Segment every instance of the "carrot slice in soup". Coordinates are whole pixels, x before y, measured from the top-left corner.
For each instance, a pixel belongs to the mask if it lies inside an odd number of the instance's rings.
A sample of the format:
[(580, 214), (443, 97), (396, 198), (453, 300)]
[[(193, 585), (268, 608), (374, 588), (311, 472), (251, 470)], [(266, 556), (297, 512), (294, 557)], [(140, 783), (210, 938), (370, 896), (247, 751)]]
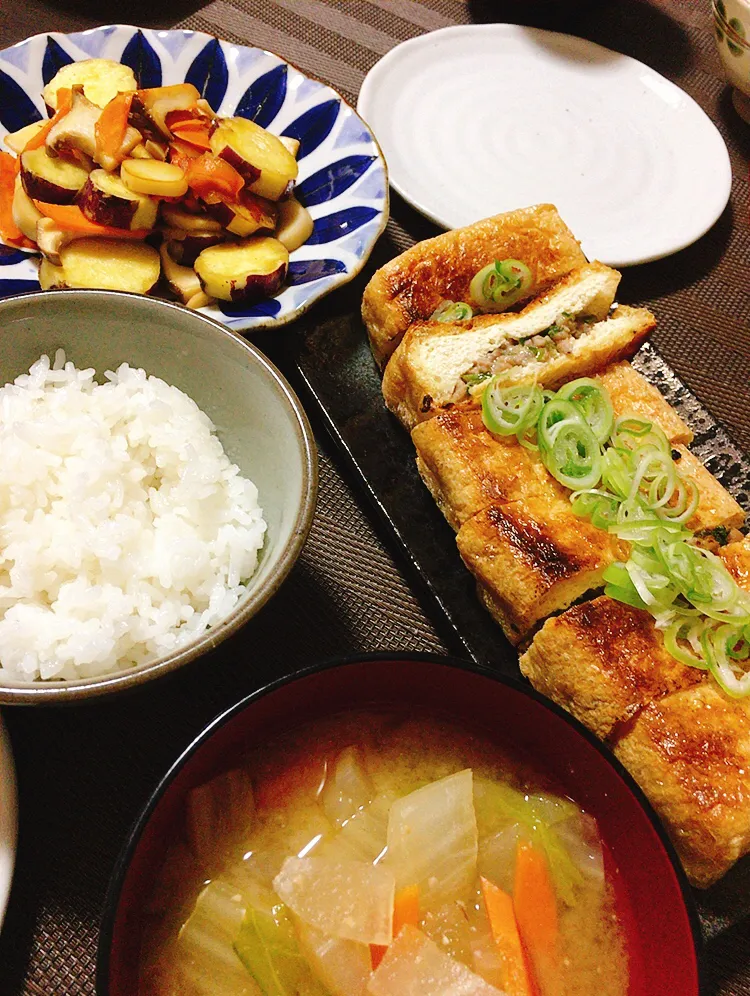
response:
[(493, 938), (502, 962), (503, 981), (507, 996), (533, 996), (533, 990), (519, 933), (512, 897), (487, 879), (481, 877), (481, 888)]
[(175, 137), (193, 146), (206, 151), (210, 150), (209, 134), (210, 122), (206, 119), (193, 119), (191, 120), (179, 121), (169, 126), (172, 133)]
[(542, 996), (559, 996), (561, 991), (560, 976), (559, 931), (557, 902), (546, 856), (542, 850), (526, 843), (521, 843), (517, 851), (514, 881), (513, 904), (520, 936), (530, 958)]
[[(394, 900), (393, 923), (393, 937), (396, 937), (404, 925), (417, 927), (419, 923), (419, 886), (415, 884), (403, 888), (396, 893)], [(378, 945), (370, 944), (371, 961), (373, 970), (377, 968), (388, 949), (388, 945)]]

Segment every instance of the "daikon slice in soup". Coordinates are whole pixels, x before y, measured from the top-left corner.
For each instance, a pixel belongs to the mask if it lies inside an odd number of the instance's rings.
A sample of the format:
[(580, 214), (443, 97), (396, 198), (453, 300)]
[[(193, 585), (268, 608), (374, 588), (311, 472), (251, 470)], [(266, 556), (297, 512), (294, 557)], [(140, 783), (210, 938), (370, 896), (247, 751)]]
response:
[(141, 996), (451, 996), (626, 996), (628, 984), (627, 950), (618, 919), (613, 887), (614, 870), (599, 835), (596, 820), (513, 753), (437, 717), (372, 713), (341, 716), (304, 727), (242, 758), (236, 766), (193, 791), (186, 802), (183, 837), (172, 844), (148, 906), (149, 926), (140, 965)]

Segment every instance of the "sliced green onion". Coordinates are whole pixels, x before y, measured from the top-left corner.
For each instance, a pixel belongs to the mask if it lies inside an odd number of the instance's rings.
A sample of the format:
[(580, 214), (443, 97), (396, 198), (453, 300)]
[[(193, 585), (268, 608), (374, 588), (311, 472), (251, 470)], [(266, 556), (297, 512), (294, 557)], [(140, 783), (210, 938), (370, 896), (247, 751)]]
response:
[(588, 428), (587, 424), (582, 412), (573, 403), (554, 395), (544, 406), (539, 419), (537, 430), (543, 445), (551, 445), (556, 434), (565, 423), (576, 424)]
[(498, 378), (494, 378), (482, 393), (482, 414), (484, 423), (490, 432), (501, 436), (523, 435), (537, 423), (544, 403), (541, 389), (535, 385), (520, 385), (502, 388), (498, 383)]
[(569, 497), (574, 513), (631, 545), (628, 560), (610, 565), (603, 574), (605, 595), (651, 614), (663, 634), (665, 650), (681, 664), (709, 671), (720, 687), (733, 697), (750, 696), (750, 593), (742, 591), (719, 556), (693, 545), (694, 533), (685, 525), (695, 513), (699, 498), (696, 483), (681, 476), (665, 433), (657, 424), (630, 415), (614, 419), (607, 390), (591, 378), (580, 378), (554, 393), (535, 386), (501, 388), (494, 377), (482, 394), (483, 421), (490, 431), (503, 436), (515, 435), (521, 445), (538, 451), (547, 471), (573, 492)]
[(589, 378), (579, 378), (563, 386), (558, 392), (558, 396), (573, 403), (579, 408), (597, 440), (600, 444), (604, 444), (610, 436), (614, 423), (614, 415), (611, 401), (608, 392), (597, 382)]
[(708, 670), (707, 665), (701, 656), (685, 646), (685, 642), (689, 642), (684, 631), (695, 623), (680, 617), (666, 628), (663, 635), (665, 648), (670, 655), (683, 664), (703, 670)]
[(543, 408), (537, 424), (538, 443), (542, 459), (547, 469), (559, 482), (573, 490), (583, 490), (594, 488), (601, 480), (601, 447), (579, 408), (571, 402), (555, 395)]
[(672, 522), (683, 523), (692, 518), (696, 511), (699, 503), (699, 494), (698, 489), (693, 481), (687, 481), (678, 477), (680, 487), (686, 489), (686, 493), (683, 507), (683, 499), (681, 496), (674, 506), (667, 507), (662, 510), (661, 514)]
[(594, 489), (575, 492), (570, 496), (574, 513), (578, 516), (589, 518), (592, 523), (599, 528), (606, 530), (613, 524), (617, 522), (617, 515), (620, 502), (617, 497), (605, 491)]
[[(622, 416), (617, 419), (616, 428), (617, 433), (632, 435), (638, 437), (642, 437), (650, 433), (652, 426), (652, 422), (631, 416)], [(612, 445), (616, 445), (615, 440)]]
[(700, 640), (705, 660), (712, 675), (724, 692), (731, 697), (743, 697), (750, 694), (750, 672), (742, 672), (734, 667), (727, 652), (727, 645), (732, 640), (735, 645), (742, 636), (736, 627), (725, 625), (714, 628), (704, 627)]
[(662, 450), (671, 456), (671, 447), (661, 427), (649, 421), (629, 416), (621, 416), (615, 420), (610, 441), (613, 447), (627, 449), (632, 449), (648, 444)]
[(603, 573), (603, 581), (623, 588), (631, 586), (631, 582), (630, 577), (627, 571), (626, 564), (621, 562), (615, 562), (607, 567)]
[(492, 373), (488, 371), (477, 373), (464, 373), (461, 378), (470, 388), (479, 385), (492, 377)]
[(529, 288), (533, 280), (531, 272), (526, 264), (516, 259), (496, 260), (481, 269), (472, 279), (469, 290), (470, 296), (476, 306), (482, 311), (495, 312), (503, 311), (518, 301)]
[(445, 300), (432, 314), (429, 320), (445, 323), (470, 319), (473, 317), (473, 311), (470, 305), (464, 302), (456, 302)]
[(646, 609), (647, 607), (638, 594), (632, 583), (624, 563), (616, 563), (611, 565), (604, 571), (603, 578), (606, 583), (604, 591), (610, 597), (640, 609)]
[(631, 473), (628, 452), (610, 446), (604, 450), (602, 461), (602, 481), (605, 487), (622, 499), (629, 497), (631, 486)]
[(544, 440), (540, 431), (538, 435), (540, 452), (543, 462), (552, 475), (565, 486), (574, 490), (594, 488), (601, 478), (601, 451), (596, 439), (588, 426), (578, 422), (567, 420), (553, 426), (551, 433)]

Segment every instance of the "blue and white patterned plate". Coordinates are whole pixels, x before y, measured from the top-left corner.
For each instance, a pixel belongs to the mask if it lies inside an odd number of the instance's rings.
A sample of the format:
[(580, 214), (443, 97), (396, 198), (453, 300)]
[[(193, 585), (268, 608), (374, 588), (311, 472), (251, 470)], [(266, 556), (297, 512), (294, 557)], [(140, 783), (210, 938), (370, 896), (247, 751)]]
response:
[[(46, 116), (41, 89), (64, 64), (87, 58), (104, 56), (132, 67), (142, 88), (187, 81), (193, 83), (219, 114), (246, 116), (274, 133), (299, 139), (297, 197), (309, 210), (316, 224), (308, 242), (291, 254), (288, 281), (276, 297), (251, 305), (223, 303), (201, 310), (236, 330), (275, 326), (293, 321), (323, 295), (352, 279), (361, 269), (388, 219), (388, 180), (385, 162), (373, 134), (335, 90), (306, 76), (274, 54), (221, 41), (203, 33), (184, 30), (156, 31), (114, 24), (79, 33), (38, 35), (0, 52), (0, 140), (7, 134)], [(39, 288), (36, 256), (0, 244), (0, 297)]]

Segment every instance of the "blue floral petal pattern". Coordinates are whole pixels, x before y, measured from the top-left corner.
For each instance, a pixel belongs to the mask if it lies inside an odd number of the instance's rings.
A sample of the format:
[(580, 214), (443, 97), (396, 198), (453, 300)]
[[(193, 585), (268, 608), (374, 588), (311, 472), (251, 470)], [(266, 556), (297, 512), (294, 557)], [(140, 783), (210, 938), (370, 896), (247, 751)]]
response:
[(335, 241), (366, 224), (379, 214), (376, 208), (364, 206), (355, 206), (318, 218), (315, 222), (312, 236), (307, 240), (307, 245), (323, 244)]
[(220, 41), (214, 38), (201, 50), (192, 63), (185, 77), (185, 81), (194, 85), (208, 102), (214, 110), (218, 110), (226, 94), (228, 82), (228, 72), (226, 60)]
[(317, 105), (304, 113), (283, 131), (283, 135), (297, 139), (301, 144), (296, 158), (299, 161), (319, 147), (330, 133), (337, 119), (341, 104), (339, 100), (334, 99)]
[(287, 283), (292, 286), (308, 283), (336, 274), (345, 272), (346, 267), (343, 261), (336, 259), (317, 260), (290, 262), (288, 272)]
[(264, 74), (254, 81), (245, 91), (237, 105), (234, 114), (254, 121), (262, 127), (267, 128), (278, 114), (285, 100), (287, 88), (287, 64), (282, 64)]
[(240, 303), (234, 304), (222, 301), (218, 302), (221, 311), (224, 315), (235, 318), (240, 317), (275, 317), (281, 311), (281, 303), (276, 299), (269, 299), (249, 305), (244, 305)]
[(42, 119), (42, 115), (23, 89), (11, 76), (0, 70), (0, 122), (7, 132), (14, 132), (29, 124)]
[(52, 37), (48, 36), (45, 52), (42, 65), (42, 78), (45, 85), (49, 83), (59, 70), (64, 66), (73, 62), (74, 60)]
[(7, 266), (22, 262), (32, 257), (32, 254), (11, 246), (0, 244), (0, 266)]
[(133, 70), (140, 88), (149, 88), (162, 86), (162, 69), (160, 59), (144, 35), (143, 31), (138, 30), (125, 47), (120, 58), (121, 63), (129, 66)]
[(298, 200), (308, 208), (329, 201), (338, 196), (349, 188), (370, 168), (376, 157), (372, 155), (352, 155), (319, 170), (297, 185), (295, 192)]
[(0, 298), (40, 290), (40, 285), (38, 280), (19, 279), (0, 279)]

